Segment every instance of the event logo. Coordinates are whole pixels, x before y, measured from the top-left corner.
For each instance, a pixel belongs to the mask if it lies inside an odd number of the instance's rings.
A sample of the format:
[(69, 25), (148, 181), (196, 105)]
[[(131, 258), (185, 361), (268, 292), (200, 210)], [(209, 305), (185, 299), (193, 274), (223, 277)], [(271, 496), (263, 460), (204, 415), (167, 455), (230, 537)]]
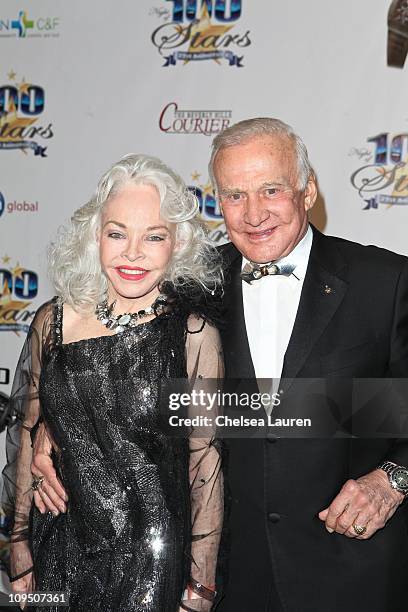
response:
[(236, 22), (240, 19), (242, 10), (242, 0), (163, 0), (172, 3), (172, 22), (167, 22), (167, 12), (151, 12), (150, 14), (161, 15), (166, 22), (157, 27), (152, 34), (151, 41), (165, 60), (164, 66), (174, 66), (179, 60), (185, 64), (191, 61), (213, 60), (219, 63), (225, 59), (230, 66), (242, 67), (243, 56), (233, 52), (251, 46), (250, 31), (240, 32), (233, 30)]
[(39, 204), (38, 201), (32, 202), (26, 201), (25, 198), (22, 202), (15, 199), (6, 203), (4, 195), (0, 191), (0, 218), (4, 212), (7, 211), (7, 213), (15, 213), (24, 212), (22, 213), (31, 212), (38, 212), (39, 208)]
[(20, 149), (25, 153), (31, 149), (36, 156), (46, 157), (46, 147), (39, 144), (37, 138), (48, 140), (54, 136), (52, 124), (50, 122), (47, 126), (35, 125), (44, 111), (45, 103), (45, 93), (43, 87), (25, 82), (24, 77), (20, 83), (15, 82), (17, 74), (13, 71), (9, 71), (8, 77), (13, 84), (0, 85), (0, 150), (7, 150)]
[(170, 134), (200, 134), (208, 136), (212, 136), (219, 133), (231, 125), (232, 111), (228, 110), (183, 110), (179, 109), (177, 103), (171, 102), (165, 106), (160, 115), (159, 122), (160, 131)]
[(378, 209), (379, 205), (385, 205), (389, 208), (396, 205), (408, 205), (408, 133), (403, 133), (392, 136), (388, 133), (383, 133), (367, 139), (368, 143), (373, 143), (373, 152), (365, 148), (359, 149), (355, 148), (350, 151), (349, 155), (356, 156), (365, 163), (351, 174), (351, 184), (358, 192), (364, 203), (364, 210)]
[(228, 241), (228, 238), (221, 212), (211, 184), (208, 180), (207, 183), (201, 183), (201, 174), (196, 171), (191, 174), (191, 180), (194, 184), (187, 186), (197, 197), (199, 204), (201, 216), (209, 228), (209, 233), (210, 237), (215, 244), (222, 244)]
[(0, 37), (26, 38), (39, 37), (58, 37), (59, 19), (58, 17), (41, 16), (35, 19), (29, 18), (27, 12), (24, 10), (20, 10), (18, 14), (17, 18), (0, 18)]
[(38, 290), (38, 275), (34, 272), (23, 267), (18, 263), (13, 267), (8, 266), (10, 259), (6, 254), (2, 259), (0, 265), (0, 331), (28, 332), (30, 323), (34, 316), (36, 310), (30, 310), (29, 307), (33, 299), (37, 296)]

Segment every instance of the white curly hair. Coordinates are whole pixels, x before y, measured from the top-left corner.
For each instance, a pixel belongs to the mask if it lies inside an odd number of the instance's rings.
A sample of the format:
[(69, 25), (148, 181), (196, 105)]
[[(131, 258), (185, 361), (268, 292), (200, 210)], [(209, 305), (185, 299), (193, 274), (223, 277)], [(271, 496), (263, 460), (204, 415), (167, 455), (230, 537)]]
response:
[(200, 286), (205, 291), (213, 292), (219, 289), (222, 283), (222, 269), (220, 256), (208, 236), (207, 228), (200, 217), (198, 200), (194, 194), (188, 189), (179, 175), (157, 158), (141, 154), (130, 154), (125, 156), (112, 166), (101, 178), (94, 195), (86, 204), (74, 212), (69, 225), (59, 229), (56, 241), (51, 244), (48, 250), (49, 275), (57, 295), (77, 310), (87, 310), (95, 307), (106, 295), (108, 285), (100, 263), (97, 232), (100, 227), (102, 210), (106, 202), (128, 183), (155, 185), (160, 197), (161, 216), (169, 222), (176, 224), (176, 239), (180, 246), (173, 254), (162, 280), (170, 282), (176, 289), (182, 287), (188, 291), (188, 286)]

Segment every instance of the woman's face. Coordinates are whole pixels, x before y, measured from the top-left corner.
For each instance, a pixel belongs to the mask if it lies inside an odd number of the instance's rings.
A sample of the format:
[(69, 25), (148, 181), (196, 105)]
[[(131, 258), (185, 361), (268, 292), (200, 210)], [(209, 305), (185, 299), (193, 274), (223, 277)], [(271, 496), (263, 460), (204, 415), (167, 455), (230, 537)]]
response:
[(153, 185), (137, 185), (129, 183), (107, 201), (103, 210), (101, 228), (98, 234), (101, 266), (108, 280), (109, 288), (109, 298), (114, 299), (118, 296), (129, 299), (147, 297), (151, 297), (153, 302), (158, 293), (157, 287), (164, 274), (175, 247), (175, 225), (164, 220), (160, 215), (160, 200), (158, 191)]

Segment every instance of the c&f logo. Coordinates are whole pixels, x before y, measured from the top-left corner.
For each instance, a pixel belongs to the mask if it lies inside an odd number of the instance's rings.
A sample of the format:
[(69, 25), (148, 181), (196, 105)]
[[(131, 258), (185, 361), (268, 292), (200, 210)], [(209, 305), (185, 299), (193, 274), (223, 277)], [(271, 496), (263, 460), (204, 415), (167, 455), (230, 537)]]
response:
[(15, 37), (19, 38), (34, 37), (54, 37), (59, 36), (58, 30), (59, 24), (59, 17), (39, 17), (35, 19), (30, 19), (26, 10), (20, 10), (17, 18), (0, 18), (0, 37)]
[(28, 19), (26, 11), (20, 11), (19, 13), (18, 20), (11, 20), (11, 28), (18, 30), (18, 37), (25, 37), (28, 29), (32, 29), (34, 26), (34, 22)]
[[(151, 13), (166, 21), (172, 20), (161, 25), (152, 33), (151, 40), (165, 60), (164, 66), (174, 66), (179, 60), (185, 64), (191, 61), (213, 60), (219, 63), (223, 60), (227, 61), (230, 66), (242, 67), (243, 55), (239, 55), (233, 51), (234, 47), (239, 49), (251, 46), (250, 32), (238, 33), (232, 30), (242, 14), (242, 0), (164, 0), (173, 4), (170, 17), (170, 9), (157, 9)], [(184, 51), (179, 49), (185, 45)]]

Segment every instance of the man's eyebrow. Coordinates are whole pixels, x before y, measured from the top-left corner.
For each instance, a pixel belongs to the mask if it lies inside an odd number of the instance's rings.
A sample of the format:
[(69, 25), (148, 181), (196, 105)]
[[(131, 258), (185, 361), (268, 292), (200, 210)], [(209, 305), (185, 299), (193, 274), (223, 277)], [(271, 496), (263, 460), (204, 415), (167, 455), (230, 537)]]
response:
[(238, 193), (242, 193), (246, 192), (242, 189), (231, 187), (225, 187), (219, 191), (219, 193), (225, 195), (225, 194)]
[(278, 179), (271, 181), (267, 181), (263, 183), (260, 187), (263, 188), (263, 187), (278, 186), (283, 186), (287, 184), (287, 182), (282, 179), (278, 178)]
[(122, 228), (126, 229), (126, 225), (117, 221), (110, 219), (104, 223), (103, 228), (107, 225), (111, 223), (112, 224), (114, 224)]

